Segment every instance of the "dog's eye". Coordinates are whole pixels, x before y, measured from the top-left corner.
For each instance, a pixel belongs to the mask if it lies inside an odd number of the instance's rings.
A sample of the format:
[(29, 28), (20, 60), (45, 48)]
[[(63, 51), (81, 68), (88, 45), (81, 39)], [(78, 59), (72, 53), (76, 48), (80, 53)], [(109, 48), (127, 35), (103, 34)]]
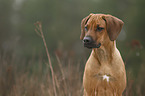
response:
[(85, 27), (85, 31), (88, 31), (88, 29), (86, 25)]
[(97, 31), (101, 31), (105, 28), (102, 27), (97, 26)]

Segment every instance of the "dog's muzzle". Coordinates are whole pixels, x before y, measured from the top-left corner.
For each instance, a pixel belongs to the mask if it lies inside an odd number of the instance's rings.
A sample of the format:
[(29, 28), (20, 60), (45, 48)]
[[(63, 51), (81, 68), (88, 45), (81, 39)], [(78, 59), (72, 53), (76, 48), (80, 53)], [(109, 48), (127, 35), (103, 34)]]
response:
[(90, 49), (93, 48), (99, 48), (101, 45), (101, 43), (96, 44), (96, 43), (92, 38), (91, 36), (86, 36), (86, 38), (85, 36), (83, 40), (84, 46), (85, 47), (86, 47)]

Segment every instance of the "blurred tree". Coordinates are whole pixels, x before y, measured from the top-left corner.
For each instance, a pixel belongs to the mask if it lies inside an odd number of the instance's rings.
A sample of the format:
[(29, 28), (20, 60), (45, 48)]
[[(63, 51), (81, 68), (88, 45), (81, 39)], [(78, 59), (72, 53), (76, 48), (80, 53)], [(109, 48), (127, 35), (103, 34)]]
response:
[[(16, 8), (14, 2), (14, 1), (9, 2), (2, 0), (0, 1), (0, 5), (1, 4), (0, 9), (3, 14), (1, 14), (1, 27), (1, 33), (0, 44), (1, 46), (8, 45), (8, 42), (5, 43), (6, 38), (12, 37), (9, 41), (11, 41), (10, 45), (13, 46), (18, 46), (16, 47), (12, 47), (14, 48), (16, 53), (17, 53), (21, 56), (26, 56), (30, 57), (33, 52), (36, 52), (42, 50), (41, 54), (42, 53), (46, 51), (43, 51), (43, 44), (41, 38), (35, 33), (33, 24), (37, 21), (41, 21), (43, 25), (43, 30), (45, 34), (46, 37), (49, 50), (53, 53), (57, 48), (58, 47), (60, 42), (63, 42), (63, 48), (70, 50), (73, 50), (78, 52), (78, 50), (82, 51), (81, 42), (79, 39), (80, 33), (80, 23), (82, 19), (86, 16), (91, 13), (100, 13), (111, 14), (123, 20), (125, 24), (123, 30), (123, 31), (125, 35), (121, 35), (122, 41), (118, 40), (117, 39), (119, 49), (122, 50), (122, 54), (125, 59), (127, 55), (129, 48), (124, 48), (124, 46), (129, 45), (125, 42), (129, 42), (128, 43), (133, 39), (137, 39), (142, 42), (141, 43), (143, 47), (145, 44), (143, 41), (144, 39), (143, 37), (145, 33), (143, 33), (144, 31), (143, 27), (144, 25), (144, 21), (143, 17), (145, 14), (142, 10), (144, 7), (144, 0), (137, 0), (139, 1), (133, 0), (109, 0), (111, 1), (105, 0), (61, 0), (63, 1), (57, 0), (52, 1), (50, 0), (24, 0), (19, 0), (19, 2), (24, 1), (16, 4), (20, 6)], [(18, 37), (18, 44), (13, 44), (17, 41), (16, 37), (17, 39)], [(18, 23), (16, 24), (11, 22), (14, 21)], [(18, 0), (15, 0), (15, 3), (18, 2)], [(2, 6), (6, 8), (3, 10)], [(11, 40), (15, 38), (15, 40)], [(8, 48), (10, 47), (9, 45)]]
[(4, 0), (0, 0), (0, 13), (1, 11), (0, 16), (0, 50), (3, 51), (1, 50), (5, 50), (9, 51), (6, 49), (9, 49), (7, 45), (7, 43), (10, 41), (8, 41), (12, 33), (11, 32), (12, 28), (11, 21), (12, 7), (13, 0), (6, 0), (8, 1)]

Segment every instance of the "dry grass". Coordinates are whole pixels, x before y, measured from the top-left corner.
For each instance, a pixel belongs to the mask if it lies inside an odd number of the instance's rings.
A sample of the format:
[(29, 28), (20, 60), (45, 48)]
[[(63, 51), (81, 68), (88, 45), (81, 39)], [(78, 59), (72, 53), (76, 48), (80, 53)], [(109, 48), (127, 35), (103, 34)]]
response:
[(55, 76), (52, 65), (50, 55), (49, 54), (47, 45), (45, 39), (44, 34), (43, 36), (42, 26), (41, 22), (37, 22), (34, 24), (36, 27), (35, 31), (40, 35), (41, 38), (42, 36), (43, 41), (46, 51), (46, 52), (48, 59), (49, 65), (47, 66), (50, 66), (51, 73), (52, 77), (52, 81), (53, 85), (53, 87), (52, 85), (55, 96), (58, 96), (56, 90)]
[(60, 60), (58, 56), (56, 56), (57, 63), (55, 63), (54, 70), (55, 73), (54, 78), (55, 86), (56, 90), (53, 89), (54, 87), (52, 79), (51, 71), (46, 62), (43, 62), (43, 60), (39, 60), (38, 62), (31, 61), (29, 62), (21, 61), (24, 63), (20, 63), (20, 61), (16, 62), (15, 63), (15, 59), (12, 56), (11, 58), (1, 56), (0, 59), (0, 69), (1, 67), (0, 74), (0, 96), (55, 96), (57, 93), (57, 96), (81, 96), (83, 91), (82, 90), (82, 72), (79, 70), (82, 70), (79, 65), (75, 64), (72, 62), (68, 60), (67, 59), (63, 65), (61, 60)]
[[(75, 62), (73, 61), (78, 61), (68, 57), (67, 59), (61, 59), (61, 55), (59, 57), (57, 53), (55, 53), (55, 57), (53, 57), (53, 62), (52, 64), (52, 59), (50, 59), (50, 57), (46, 43), (42, 30), (42, 26), (40, 22), (36, 22), (37, 29), (36, 31), (40, 33), (38, 33), (42, 38), (46, 49), (46, 53), (48, 58), (48, 62), (43, 61), (43, 56), (40, 56), (39, 60), (33, 59), (34, 60), (29, 60), (27, 61), (19, 59), (13, 55), (11, 54), (3, 53), (5, 54), (0, 54), (0, 96), (83, 96), (82, 78), (83, 74), (83, 68), (81, 62)], [(127, 72), (128, 82), (128, 84), (123, 96), (144, 96), (145, 94), (144, 90), (145, 88), (145, 84), (144, 79), (145, 81), (145, 74), (144, 76), (145, 71), (144, 69), (145, 67), (143, 63), (142, 65), (138, 76), (136, 79), (132, 76), (131, 75), (131, 71)]]

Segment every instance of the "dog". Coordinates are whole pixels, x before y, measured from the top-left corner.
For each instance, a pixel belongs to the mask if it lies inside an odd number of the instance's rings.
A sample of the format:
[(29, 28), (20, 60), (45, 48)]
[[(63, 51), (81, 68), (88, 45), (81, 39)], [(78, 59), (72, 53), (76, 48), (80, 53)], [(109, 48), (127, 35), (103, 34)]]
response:
[(83, 40), (84, 46), (90, 49), (92, 49), (91, 55), (90, 56), (86, 63), (83, 78), (84, 96), (122, 96), (122, 94), (126, 87), (126, 72), (124, 63), (120, 54), (120, 53), (116, 47), (116, 43), (115, 41), (121, 31), (124, 22), (116, 17), (112, 16), (113, 15), (99, 14), (95, 14), (91, 13), (91, 14), (83, 19), (81, 23), (81, 34), (80, 39)]

